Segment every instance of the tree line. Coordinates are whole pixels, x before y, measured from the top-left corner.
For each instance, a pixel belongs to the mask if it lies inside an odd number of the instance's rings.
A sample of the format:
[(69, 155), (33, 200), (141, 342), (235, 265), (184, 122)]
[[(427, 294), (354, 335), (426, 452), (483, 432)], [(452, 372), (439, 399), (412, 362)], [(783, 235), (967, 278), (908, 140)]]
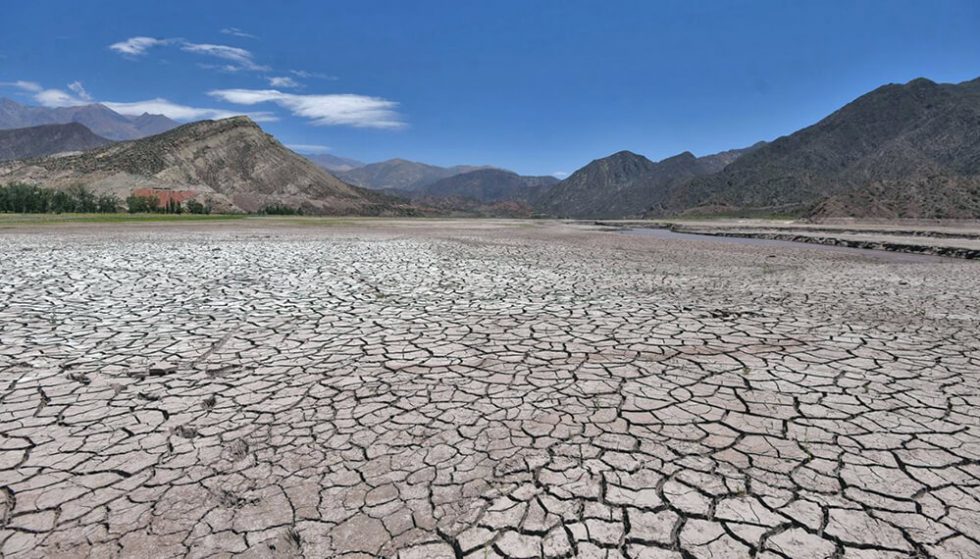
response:
[[(162, 204), (158, 196), (132, 195), (123, 200), (112, 194), (97, 194), (82, 185), (74, 185), (62, 190), (48, 188), (21, 182), (15, 182), (0, 186), (0, 213), (110, 213), (127, 212), (131, 213), (198, 214), (211, 214), (212, 206), (190, 198), (183, 203), (170, 199)], [(264, 207), (256, 213), (260, 215), (303, 215), (302, 208), (275, 203)]]
[(196, 200), (188, 200), (182, 204), (173, 199), (162, 205), (156, 196), (128, 196), (123, 204), (117, 196), (110, 194), (96, 194), (83, 185), (74, 185), (62, 190), (58, 190), (25, 183), (15, 182), (0, 186), (0, 213), (117, 213), (121, 211), (132, 213), (207, 214), (211, 213), (211, 207)]

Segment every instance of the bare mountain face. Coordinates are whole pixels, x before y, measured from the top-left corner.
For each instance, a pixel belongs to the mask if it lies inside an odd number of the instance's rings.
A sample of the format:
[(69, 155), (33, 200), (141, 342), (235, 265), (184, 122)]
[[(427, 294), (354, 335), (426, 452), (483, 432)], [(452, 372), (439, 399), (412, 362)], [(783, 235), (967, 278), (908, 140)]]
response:
[(593, 161), (564, 180), (552, 187), (537, 200), (535, 204), (537, 210), (545, 214), (559, 217), (582, 218), (619, 218), (640, 216), (662, 205), (674, 186), (683, 184), (693, 178), (718, 172), (752, 147), (745, 150), (734, 150), (698, 158), (688, 151), (655, 163), (640, 155), (627, 151), (622, 151), (607, 157)]
[(303, 156), (312, 161), (319, 166), (331, 172), (343, 172), (352, 170), (364, 166), (365, 163), (352, 159), (329, 154), (302, 154)]
[(8, 130), (0, 130), (0, 161), (41, 157), (50, 155), (88, 150), (110, 144), (110, 140), (96, 135), (83, 125), (78, 123), (55, 124)]
[(257, 211), (275, 204), (304, 209), (304, 213), (358, 215), (399, 215), (413, 212), (414, 208), (400, 200), (346, 184), (306, 159), (287, 149), (246, 117), (234, 117), (228, 119), (191, 123), (162, 134), (143, 139), (115, 144), (77, 155), (11, 163), (0, 165), (0, 183), (19, 180), (61, 189), (73, 184), (82, 184), (98, 192), (111, 192), (124, 198), (135, 190), (142, 191), (149, 189), (189, 192), (197, 199), (211, 202), (219, 211)]
[(656, 213), (727, 211), (732, 208), (791, 212), (818, 217), (827, 216), (947, 218), (980, 218), (980, 79), (958, 84), (938, 84), (922, 78), (903, 84), (885, 85), (859, 98), (814, 125), (777, 140), (734, 161), (721, 172), (676, 186)]
[(492, 168), (487, 168), (454, 175), (421, 187), (413, 191), (389, 190), (390, 193), (410, 199), (420, 204), (443, 213), (454, 215), (493, 217), (529, 217), (534, 214), (533, 205), (537, 199), (559, 180), (549, 176), (522, 176), (510, 171)]
[(338, 173), (338, 177), (352, 184), (376, 190), (389, 190), (413, 192), (444, 178), (476, 170), (490, 168), (486, 166), (472, 166), (464, 165), (449, 167), (442, 167), (400, 159), (393, 159), (381, 162), (369, 164), (346, 172)]
[(531, 203), (552, 185), (558, 182), (556, 178), (548, 176), (522, 176), (510, 171), (499, 169), (479, 169), (445, 178), (418, 189), (416, 193), (428, 196), (447, 198), (465, 198), (484, 203), (492, 203), (508, 201)]
[(4, 98), (0, 100), (0, 129), (22, 128), (48, 124), (62, 124), (76, 122), (83, 124), (95, 134), (111, 140), (128, 140), (141, 138), (157, 134), (178, 127), (178, 123), (162, 115), (143, 114), (137, 117), (129, 117), (118, 113), (101, 104), (93, 104), (77, 106), (53, 108), (23, 105), (12, 100)]

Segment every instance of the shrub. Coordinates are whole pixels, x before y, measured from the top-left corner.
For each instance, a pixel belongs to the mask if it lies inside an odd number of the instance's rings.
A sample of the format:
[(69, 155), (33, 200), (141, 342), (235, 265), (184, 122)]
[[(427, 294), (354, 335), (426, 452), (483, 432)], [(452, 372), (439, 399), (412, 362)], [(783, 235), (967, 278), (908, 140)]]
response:
[(154, 196), (142, 196), (132, 195), (126, 198), (126, 205), (129, 213), (155, 213), (160, 211), (159, 202), (158, 198)]
[(211, 210), (210, 206), (193, 199), (185, 201), (186, 210), (187, 208), (188, 213), (195, 214), (210, 214)]
[(295, 208), (278, 203), (270, 205), (266, 206), (258, 213), (264, 215), (302, 215), (302, 208)]

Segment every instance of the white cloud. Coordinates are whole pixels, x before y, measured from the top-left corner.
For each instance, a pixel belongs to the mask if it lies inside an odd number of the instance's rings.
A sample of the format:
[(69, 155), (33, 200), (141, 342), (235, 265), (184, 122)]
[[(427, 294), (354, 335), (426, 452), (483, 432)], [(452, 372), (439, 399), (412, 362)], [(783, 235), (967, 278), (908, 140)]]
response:
[(26, 91), (35, 93), (42, 91), (43, 87), (36, 82), (21, 80), (11, 82), (0, 82), (0, 87), (14, 87)]
[(13, 82), (0, 82), (0, 86), (14, 87), (33, 94), (34, 100), (41, 105), (47, 107), (59, 107), (74, 106), (90, 104), (94, 102), (80, 81), (76, 81), (67, 85), (68, 91), (53, 88), (47, 90), (38, 83), (24, 80), (20, 80)]
[(144, 113), (157, 114), (162, 114), (174, 120), (186, 121), (206, 119), (218, 119), (241, 115), (245, 115), (258, 122), (271, 122), (279, 119), (271, 112), (258, 112), (250, 113), (211, 108), (193, 107), (172, 102), (160, 97), (147, 100), (132, 102), (104, 102), (103, 105), (121, 114), (129, 116), (138, 116)]
[(48, 89), (37, 93), (34, 97), (37, 102), (46, 107), (57, 107), (74, 106), (87, 104), (90, 102), (78, 98), (64, 91), (56, 89)]
[[(207, 119), (218, 119), (244, 115), (257, 122), (275, 122), (279, 118), (273, 113), (268, 111), (246, 112), (212, 108), (193, 107), (172, 102), (162, 97), (134, 102), (100, 102), (105, 106), (118, 113), (129, 116), (138, 116), (145, 113), (154, 114), (161, 114), (175, 120), (184, 121)], [(15, 87), (32, 93), (35, 100), (40, 104), (47, 107), (60, 107), (84, 105), (98, 102), (86, 91), (80, 80), (67, 85), (70, 92), (58, 89), (46, 89), (36, 82), (20, 80), (13, 82), (0, 82), (0, 86)]]
[(168, 44), (172, 41), (169, 39), (160, 39), (149, 37), (137, 36), (110, 45), (109, 48), (121, 54), (131, 56), (140, 56), (145, 54), (150, 49), (154, 47)]
[(338, 77), (317, 72), (311, 72), (303, 70), (294, 70), (289, 70), (289, 73), (299, 77), (307, 79), (312, 78), (316, 78), (330, 80), (337, 80)]
[(221, 45), (201, 43), (201, 44), (184, 42), (181, 47), (182, 51), (210, 56), (232, 62), (232, 64), (223, 68), (232, 72), (241, 69), (260, 71), (266, 71), (270, 68), (255, 63), (251, 52), (245, 49), (225, 45)]
[(75, 93), (78, 98), (87, 102), (91, 102), (92, 98), (85, 89), (83, 85), (80, 81), (76, 81), (68, 84), (68, 89)]
[(46, 89), (37, 82), (21, 80), (10, 82), (0, 82), (0, 87), (13, 87), (32, 94), (35, 101), (44, 106), (49, 107), (57, 107), (81, 105), (91, 103), (91, 99), (85, 91), (80, 82), (75, 82), (68, 85), (69, 89), (80, 92), (82, 95), (73, 94), (63, 90), (57, 89)]
[(302, 85), (295, 80), (289, 77), (277, 77), (273, 76), (267, 78), (271, 87), (281, 87), (294, 88), (299, 87)]
[(244, 38), (249, 38), (253, 39), (258, 38), (254, 35), (246, 32), (238, 28), (234, 27), (228, 27), (220, 30), (220, 33), (233, 36)]
[(234, 104), (249, 105), (271, 102), (289, 110), (295, 115), (309, 119), (314, 125), (327, 126), (341, 125), (364, 128), (398, 129), (407, 126), (395, 110), (399, 103), (381, 98), (352, 94), (344, 94), (302, 95), (286, 93), (276, 90), (227, 89), (208, 92), (211, 96)]
[(332, 148), (328, 146), (308, 144), (288, 144), (286, 147), (299, 153), (314, 154), (319, 154), (331, 152)]
[(569, 176), (569, 172), (560, 171), (556, 171), (552, 173), (552, 176), (559, 179), (563, 179)]
[(93, 98), (88, 93), (80, 81), (76, 81), (67, 85), (69, 91), (65, 91), (60, 89), (44, 89), (40, 85), (33, 82), (14, 82), (26, 85), (20, 85), (21, 88), (34, 93), (34, 99), (43, 106), (48, 107), (57, 107), (74, 106), (90, 104), (94, 102)]
[[(144, 55), (152, 48), (165, 45), (178, 45), (181, 50), (192, 53), (217, 58), (231, 63), (217, 67), (223, 70), (230, 71), (248, 70), (257, 71), (269, 71), (269, 67), (257, 64), (252, 53), (248, 50), (227, 45), (204, 43), (194, 43), (181, 39), (172, 38), (165, 39), (137, 36), (112, 44), (109, 48), (124, 56), (135, 57)], [(225, 30), (232, 30), (236, 28), (228, 28)]]

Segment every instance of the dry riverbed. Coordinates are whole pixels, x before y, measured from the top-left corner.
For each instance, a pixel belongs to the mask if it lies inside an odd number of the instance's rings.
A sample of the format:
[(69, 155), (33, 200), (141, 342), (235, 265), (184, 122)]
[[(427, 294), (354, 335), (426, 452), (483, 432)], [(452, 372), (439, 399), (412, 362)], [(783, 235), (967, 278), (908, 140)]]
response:
[(19, 225), (0, 229), (0, 514), (0, 557), (394, 557), (815, 558), (980, 557), (980, 262), (797, 244), (734, 243), (722, 238), (656, 237), (577, 223), (501, 221), (241, 219), (182, 223)]

